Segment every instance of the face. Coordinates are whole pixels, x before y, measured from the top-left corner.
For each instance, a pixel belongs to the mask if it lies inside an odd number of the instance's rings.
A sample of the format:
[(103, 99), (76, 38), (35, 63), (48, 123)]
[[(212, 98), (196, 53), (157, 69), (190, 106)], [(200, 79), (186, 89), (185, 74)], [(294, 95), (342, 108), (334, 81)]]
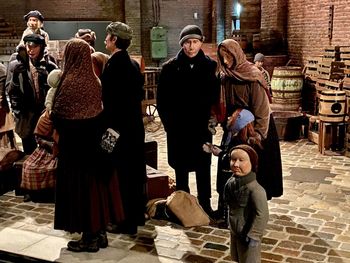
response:
[(35, 30), (39, 28), (40, 28), (41, 24), (41, 22), (38, 18), (34, 17), (29, 17), (28, 22), (27, 20), (27, 25), (30, 29)]
[(263, 64), (263, 61), (256, 61), (255, 64), (258, 68), (261, 68)]
[(191, 58), (196, 56), (200, 50), (202, 46), (202, 41), (199, 40), (199, 39), (189, 38), (191, 39), (187, 39), (183, 44), (182, 47), (184, 51), (184, 52), (187, 56)]
[(29, 57), (29, 58), (34, 60), (38, 58), (40, 54), (41, 50), (41, 46), (39, 45), (32, 45), (34, 44), (30, 45), (26, 44), (26, 47), (27, 53)]
[(235, 149), (231, 152), (230, 167), (232, 172), (237, 176), (243, 176), (248, 174), (252, 169), (252, 167), (249, 156), (247, 152), (241, 149)]
[(233, 68), (235, 65), (235, 59), (232, 54), (229, 53), (225, 48), (221, 47), (220, 48), (219, 53), (222, 59), (224, 65), (229, 69)]
[(112, 34), (107, 34), (107, 35), (104, 42), (105, 43), (105, 47), (107, 51), (113, 52), (116, 48), (115, 44), (116, 40), (116, 37), (111, 35)]

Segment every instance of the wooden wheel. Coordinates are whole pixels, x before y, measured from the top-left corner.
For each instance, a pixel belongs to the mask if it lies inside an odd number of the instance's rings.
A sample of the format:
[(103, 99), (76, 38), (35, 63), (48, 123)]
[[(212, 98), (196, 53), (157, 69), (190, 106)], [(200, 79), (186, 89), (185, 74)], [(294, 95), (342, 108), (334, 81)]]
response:
[(157, 110), (156, 105), (152, 104), (147, 104), (146, 107), (144, 116), (143, 121), (145, 126), (145, 130), (149, 132), (154, 132), (158, 130), (161, 126), (161, 121)]

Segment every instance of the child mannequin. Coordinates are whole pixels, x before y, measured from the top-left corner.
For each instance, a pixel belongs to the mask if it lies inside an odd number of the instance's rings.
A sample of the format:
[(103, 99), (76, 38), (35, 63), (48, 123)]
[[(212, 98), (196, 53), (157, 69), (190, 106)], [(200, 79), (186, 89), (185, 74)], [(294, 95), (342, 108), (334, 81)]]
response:
[(267, 225), (269, 214), (267, 199), (265, 190), (256, 180), (256, 174), (258, 162), (258, 156), (254, 149), (247, 145), (239, 145), (232, 148), (230, 152), (231, 159), (230, 164), (232, 175), (225, 184), (224, 191), (224, 201), (229, 205), (229, 227), (231, 236), (230, 247), (232, 260), (242, 263), (257, 263), (261, 262), (261, 240)]
[(24, 44), (23, 39), (26, 35), (33, 34), (33, 33), (42, 35), (45, 39), (46, 44), (48, 44), (49, 38), (49, 36), (47, 32), (42, 29), (43, 28), (44, 18), (42, 14), (37, 10), (34, 10), (29, 12), (23, 17), (27, 25), (27, 27), (24, 31), (21, 39), (20, 44)]
[(261, 146), (259, 138), (254, 129), (254, 116), (248, 109), (237, 109), (227, 121), (226, 132), (228, 133), (226, 141), (222, 142), (221, 146), (210, 145), (210, 144), (203, 145), (204, 151), (211, 153), (218, 157), (217, 180), (217, 184), (216, 188), (219, 195), (218, 208), (214, 215), (215, 219), (217, 219), (219, 227), (223, 228), (227, 228), (227, 216), (223, 200), (223, 189), (226, 182), (232, 173), (229, 164), (230, 160), (229, 151), (232, 147), (241, 144), (249, 144), (257, 151)]

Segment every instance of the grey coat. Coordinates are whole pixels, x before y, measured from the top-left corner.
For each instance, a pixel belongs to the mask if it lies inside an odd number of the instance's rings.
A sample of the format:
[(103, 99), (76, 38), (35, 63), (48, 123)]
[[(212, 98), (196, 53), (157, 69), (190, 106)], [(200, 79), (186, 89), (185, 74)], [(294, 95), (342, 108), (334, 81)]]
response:
[[(242, 177), (236, 177), (232, 176), (226, 183), (224, 191), (224, 198), (229, 207), (229, 226), (231, 234), (231, 253), (232, 259), (241, 263), (244, 262), (250, 263), (255, 262), (260, 262), (260, 250), (261, 240), (267, 225), (269, 214), (267, 199), (264, 188), (256, 181), (256, 176), (254, 172), (252, 172), (247, 175)], [(255, 246), (248, 245), (250, 239), (257, 241)]]

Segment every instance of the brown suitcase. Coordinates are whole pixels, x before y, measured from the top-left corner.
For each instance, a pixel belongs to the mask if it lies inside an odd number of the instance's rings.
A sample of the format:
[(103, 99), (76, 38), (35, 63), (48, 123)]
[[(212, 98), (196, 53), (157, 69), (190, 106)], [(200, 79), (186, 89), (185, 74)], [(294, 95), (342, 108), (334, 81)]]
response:
[(147, 190), (147, 194), (148, 200), (154, 199), (157, 198), (167, 198), (172, 192), (170, 188), (169, 187), (169, 179), (168, 175), (166, 175), (151, 167), (147, 165), (147, 186), (146, 184)]

